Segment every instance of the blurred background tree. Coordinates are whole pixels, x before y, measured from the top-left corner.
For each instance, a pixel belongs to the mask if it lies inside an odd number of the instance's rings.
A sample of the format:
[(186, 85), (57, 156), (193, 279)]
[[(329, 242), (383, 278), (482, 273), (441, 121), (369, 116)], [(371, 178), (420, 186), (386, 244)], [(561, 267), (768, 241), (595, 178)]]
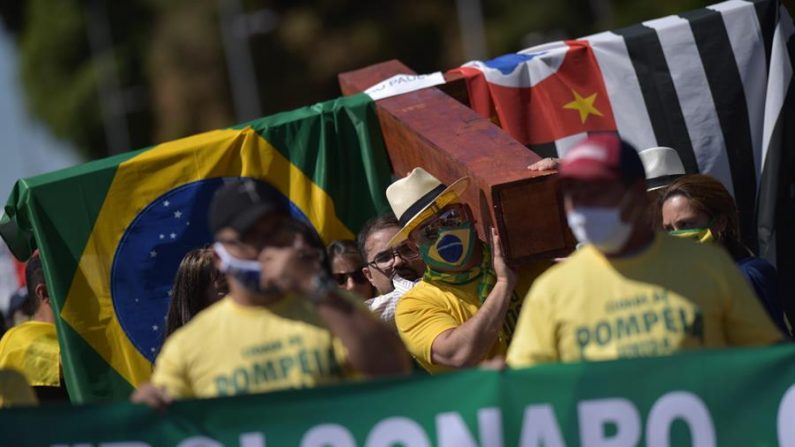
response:
[(398, 58), (418, 72), (444, 71), (474, 58), (489, 58), (556, 39), (572, 38), (708, 5), (715, 1), (691, 0), (447, 0), (443, 1), (265, 0), (19, 0), (0, 1), (0, 15), (14, 36), (21, 53), (21, 76), (29, 110), (59, 137), (72, 143), (91, 159), (229, 125), (339, 96), (336, 74), (392, 58)]

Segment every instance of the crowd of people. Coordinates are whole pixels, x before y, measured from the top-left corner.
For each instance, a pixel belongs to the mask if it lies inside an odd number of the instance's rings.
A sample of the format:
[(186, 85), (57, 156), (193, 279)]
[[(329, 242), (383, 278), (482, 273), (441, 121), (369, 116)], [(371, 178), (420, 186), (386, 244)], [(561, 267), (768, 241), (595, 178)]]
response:
[[(702, 174), (686, 175), (673, 148), (652, 148), (641, 152), (612, 134), (590, 137), (570, 150), (561, 160), (545, 159), (529, 169), (557, 169), (568, 224), (579, 245), (568, 258), (510, 265), (497, 231), (487, 226), (481, 239), (471, 208), (460, 199), (471, 183), (466, 177), (446, 185), (419, 166), (384, 191), (393, 213), (370, 219), (354, 240), (334, 241), (326, 247), (312, 226), (290, 215), (287, 205), (264, 183), (246, 178), (224, 184), (212, 199), (208, 220), (215, 243), (186, 254), (175, 278), (164, 343), (156, 359), (150, 383), (142, 384), (130, 400), (162, 408), (175, 399), (212, 397), (306, 387), (423, 371), (433, 374), (485, 364), (491, 367), (524, 367), (538, 364), (669, 355), (685, 350), (739, 346), (764, 346), (788, 340), (792, 329), (784, 313), (774, 267), (754, 254), (741, 242), (735, 202), (719, 181)], [(53, 318), (37, 256), (28, 262), (28, 288), (36, 316), (8, 332), (0, 341), (0, 368), (17, 366), (42, 399), (44, 387), (60, 387), (57, 353), (41, 360), (50, 366), (34, 369), (47, 377), (37, 378), (18, 357), (34, 331), (57, 348)]]

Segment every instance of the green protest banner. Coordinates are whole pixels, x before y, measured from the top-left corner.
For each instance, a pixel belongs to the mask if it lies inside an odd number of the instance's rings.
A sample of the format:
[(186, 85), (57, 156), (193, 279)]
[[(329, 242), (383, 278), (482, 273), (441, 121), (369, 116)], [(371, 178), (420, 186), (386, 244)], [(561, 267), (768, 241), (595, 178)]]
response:
[(795, 446), (795, 347), (790, 345), (759, 349), (728, 350), (685, 354), (674, 357), (548, 366), (499, 372), (475, 370), (438, 376), (375, 381), (323, 388), (175, 403), (162, 413), (142, 406), (120, 403), (0, 410), (0, 445), (26, 446), (119, 447), (174, 446), (185, 447), (260, 447), (289, 446), (312, 447), (369, 447), (638, 446)]

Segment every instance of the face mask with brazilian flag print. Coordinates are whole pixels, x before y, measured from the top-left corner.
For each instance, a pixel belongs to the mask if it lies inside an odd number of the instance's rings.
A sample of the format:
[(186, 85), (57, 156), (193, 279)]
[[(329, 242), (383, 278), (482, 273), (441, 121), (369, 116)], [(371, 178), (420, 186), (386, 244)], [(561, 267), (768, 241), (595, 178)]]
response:
[(676, 237), (691, 239), (700, 243), (714, 242), (714, 236), (709, 227), (706, 228), (698, 228), (670, 231), (669, 234)]
[(442, 227), (438, 229), (437, 237), (435, 241), (431, 243), (424, 243), (419, 245), (420, 255), (427, 266), (434, 270), (448, 270), (452, 268), (459, 268), (467, 264), (471, 259), (474, 245), (477, 240), (474, 228), (471, 222), (467, 222), (460, 225), (452, 227)]

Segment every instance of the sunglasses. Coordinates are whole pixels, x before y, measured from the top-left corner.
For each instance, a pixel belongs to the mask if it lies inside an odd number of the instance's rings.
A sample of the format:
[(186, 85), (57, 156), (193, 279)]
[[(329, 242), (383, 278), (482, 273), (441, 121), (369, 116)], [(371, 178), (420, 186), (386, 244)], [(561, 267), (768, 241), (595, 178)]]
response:
[(367, 279), (361, 270), (354, 270), (356, 271), (349, 272), (335, 273), (332, 275), (334, 279), (339, 286), (343, 286), (348, 282), (348, 278), (352, 278), (356, 284), (364, 284), (367, 280)]
[(437, 214), (412, 232), (410, 236), (417, 244), (427, 244), (435, 242), (438, 238), (439, 232), (441, 228), (459, 226), (470, 220), (465, 208), (462, 204), (451, 204), (444, 208)]
[(393, 266), (396, 255), (406, 261), (412, 261), (418, 259), (420, 256), (416, 248), (413, 244), (403, 243), (392, 249), (385, 250), (376, 254), (373, 259), (368, 265), (382, 271), (389, 271)]

